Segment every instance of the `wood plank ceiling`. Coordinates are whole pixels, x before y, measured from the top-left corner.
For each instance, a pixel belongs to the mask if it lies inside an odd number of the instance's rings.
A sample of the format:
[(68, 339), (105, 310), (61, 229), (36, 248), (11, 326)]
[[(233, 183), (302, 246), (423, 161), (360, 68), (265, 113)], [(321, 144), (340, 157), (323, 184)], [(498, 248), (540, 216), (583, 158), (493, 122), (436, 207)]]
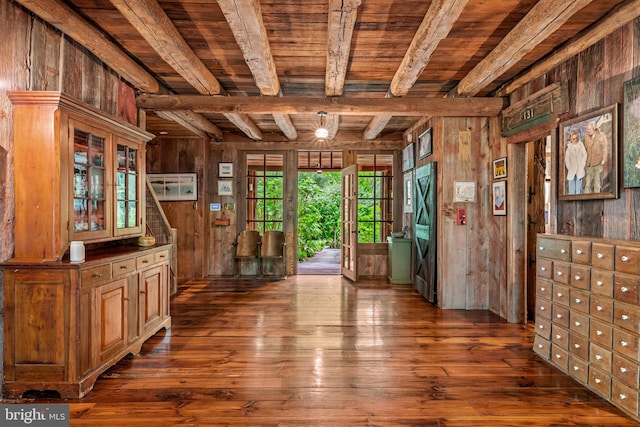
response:
[(327, 111), (325, 119), (332, 141), (397, 140), (423, 116), (442, 115), (463, 116), (496, 115), (506, 103), (502, 97), (640, 14), (640, 0), (430, 0), (16, 0), (20, 4), (88, 48), (139, 89), (138, 105), (149, 111), (148, 130), (157, 134), (165, 130), (169, 137), (196, 135), (222, 141), (314, 141), (313, 131), (319, 123), (318, 111)]

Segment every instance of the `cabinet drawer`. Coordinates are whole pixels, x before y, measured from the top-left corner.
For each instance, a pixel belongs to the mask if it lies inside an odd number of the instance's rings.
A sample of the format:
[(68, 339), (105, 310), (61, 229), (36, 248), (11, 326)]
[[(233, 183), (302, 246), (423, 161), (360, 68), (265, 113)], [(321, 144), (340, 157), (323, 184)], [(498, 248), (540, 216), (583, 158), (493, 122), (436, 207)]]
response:
[(571, 262), (586, 265), (591, 265), (591, 241), (574, 241), (572, 244), (572, 253)]
[(612, 326), (607, 323), (602, 322), (591, 318), (590, 323), (590, 332), (589, 336), (591, 341), (607, 348), (612, 348), (613, 338), (613, 330)]
[(568, 352), (564, 349), (563, 349), (553, 344), (551, 346), (551, 354), (550, 358), (551, 362), (557, 366), (561, 370), (566, 373), (568, 369)]
[(550, 342), (544, 339), (537, 334), (534, 339), (533, 351), (545, 360), (549, 360), (550, 356), (550, 348), (551, 350)]
[(537, 256), (548, 258), (559, 260), (566, 261), (571, 261), (571, 241), (544, 237), (538, 237), (537, 246)]
[(611, 378), (609, 374), (602, 371), (590, 365), (589, 370), (589, 379), (588, 384), (590, 388), (606, 399), (610, 399), (611, 383)]
[(587, 314), (583, 314), (576, 312), (572, 312), (570, 318), (570, 328), (572, 335), (575, 333), (582, 335), (584, 337), (589, 337), (589, 326), (590, 322), (589, 318)]
[(539, 316), (536, 316), (536, 334), (548, 340), (550, 339), (551, 333), (551, 324), (550, 320), (543, 318)]
[(541, 278), (537, 278), (536, 283), (537, 290), (536, 296), (544, 298), (550, 300), (552, 299), (552, 282), (549, 280)]
[(618, 405), (624, 409), (637, 416), (638, 414), (638, 392), (613, 378), (611, 386), (611, 400), (614, 404)]
[(555, 324), (552, 324), (552, 328), (551, 339), (552, 344), (557, 346), (563, 349), (567, 350), (569, 345), (569, 331), (566, 329), (559, 326)]
[(640, 262), (640, 248), (635, 248), (624, 246), (617, 246), (615, 252), (615, 270), (626, 273), (635, 275), (640, 274), (639, 268)]
[(553, 281), (564, 284), (569, 284), (570, 274), (570, 264), (562, 262), (554, 262), (553, 269), (554, 273), (553, 274)]
[(578, 381), (583, 384), (587, 384), (588, 380), (588, 366), (587, 362), (579, 358), (574, 355), (570, 354), (568, 364), (568, 371), (569, 375)]
[(82, 286), (85, 286), (103, 282), (107, 280), (111, 279), (111, 264), (106, 264), (86, 269), (81, 270)]
[(590, 300), (590, 314), (591, 316), (607, 322), (612, 323), (613, 319), (613, 300), (609, 298), (603, 296), (592, 294)]
[(589, 360), (590, 364), (602, 370), (608, 374), (611, 372), (612, 355), (611, 351), (591, 342), (589, 352)]
[(136, 267), (139, 271), (140, 270), (144, 269), (154, 264), (154, 254), (149, 254), (145, 255), (136, 257)]
[(564, 306), (569, 306), (570, 298), (569, 287), (561, 284), (553, 283), (553, 289), (552, 300), (554, 304), (560, 304)]
[(610, 297), (613, 297), (613, 273), (609, 271), (597, 269), (591, 269), (591, 292), (603, 295)]
[(589, 344), (588, 339), (572, 332), (569, 337), (569, 353), (575, 355), (580, 358), (584, 360), (588, 360), (589, 354)]
[(570, 307), (572, 311), (577, 311), (588, 314), (589, 312), (589, 304), (590, 294), (586, 291), (575, 289), (571, 289), (570, 298)]
[(542, 298), (537, 298), (536, 305), (536, 315), (542, 318), (550, 320), (552, 317), (552, 305), (550, 301)]
[(573, 288), (577, 288), (585, 290), (590, 290), (590, 276), (591, 270), (589, 267), (577, 265), (572, 265), (571, 268), (570, 283)]
[(632, 304), (637, 304), (640, 302), (638, 298), (639, 294), (639, 280), (638, 276), (633, 276), (620, 273), (616, 273), (614, 276), (614, 299)]
[(613, 351), (626, 356), (634, 360), (639, 360), (639, 339), (638, 335), (623, 330), (619, 328), (613, 327)]
[(640, 333), (640, 307), (636, 305), (631, 305), (616, 301), (614, 301), (613, 323), (618, 326), (627, 330), (633, 333)]
[(136, 265), (135, 259), (132, 258), (124, 260), (118, 261), (112, 263), (112, 276), (117, 277), (135, 271)]
[(553, 261), (552, 261), (548, 259), (537, 259), (536, 264), (537, 262), (537, 275), (540, 277), (548, 278), (552, 278), (553, 270)]
[(630, 360), (617, 354), (613, 354), (613, 365), (612, 374), (614, 378), (616, 378), (627, 385), (634, 388), (638, 388), (639, 382), (639, 375), (638, 363)]
[(569, 308), (558, 304), (552, 303), (552, 322), (565, 328), (569, 328)]
[(169, 252), (168, 250), (165, 250), (154, 253), (154, 262), (157, 263), (161, 263), (169, 260)]
[(592, 243), (592, 249), (591, 266), (607, 270), (613, 270), (614, 264), (614, 249), (613, 245), (600, 243)]

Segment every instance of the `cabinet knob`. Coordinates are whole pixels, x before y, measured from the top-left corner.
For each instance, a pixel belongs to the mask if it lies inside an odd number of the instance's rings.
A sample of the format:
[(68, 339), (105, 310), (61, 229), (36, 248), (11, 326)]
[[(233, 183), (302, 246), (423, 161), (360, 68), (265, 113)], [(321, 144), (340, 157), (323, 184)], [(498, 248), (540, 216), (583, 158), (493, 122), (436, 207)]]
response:
[(540, 349), (544, 346), (542, 344), (538, 344), (538, 348)]
[(600, 384), (602, 382), (601, 379), (597, 378), (595, 378), (594, 381), (596, 384)]
[(574, 344), (574, 347), (577, 349), (581, 348), (580, 347), (580, 345), (578, 344)]
[(627, 398), (627, 397), (626, 395), (621, 393), (622, 394), (619, 394), (620, 399), (623, 400)]
[(561, 359), (563, 357), (559, 354), (557, 354), (554, 356), (558, 359)]
[(557, 295), (558, 298), (562, 297), (562, 293), (560, 292), (558, 292)]
[(581, 276), (577, 275), (576, 276), (575, 274), (574, 279), (577, 281), (581, 280)]
[(622, 321), (623, 320), (628, 320), (629, 318), (629, 316), (624, 314), (621, 316)]
[(560, 252), (561, 254), (565, 254), (566, 252), (566, 250), (565, 249), (561, 249)]
[(576, 304), (580, 304), (582, 302), (581, 299), (577, 298), (576, 297), (575, 302)]
[(540, 310), (543, 311), (545, 310), (545, 307), (544, 306), (540, 306)]
[(623, 287), (622, 286), (621, 291), (624, 293), (628, 292), (629, 289), (627, 287)]
[(546, 271), (546, 267), (541, 267), (541, 269), (540, 267), (541, 271), (544, 271), (542, 272)]
[(629, 261), (629, 257), (625, 256), (621, 256), (621, 260), (624, 262), (628, 262)]
[(622, 347), (627, 347), (628, 345), (629, 344), (625, 341), (621, 341), (620, 343)]
[(555, 316), (559, 319), (563, 318), (562, 317), (562, 314), (558, 314)]
[(604, 307), (600, 306), (595, 307), (597, 308), (597, 311), (601, 311), (604, 309), (602, 308)]
[(539, 329), (543, 330), (544, 329), (544, 325), (540, 324), (542, 325), (537, 326), (539, 327)]
[(578, 327), (581, 326), (581, 322), (576, 321), (574, 324), (576, 324), (574, 325)]
[(581, 255), (583, 252), (582, 250), (578, 249), (577, 248), (576, 253), (577, 255)]
[(601, 253), (599, 253), (595, 256), (599, 259), (605, 258), (603, 257), (605, 256)]
[(544, 251), (544, 247), (543, 246), (539, 246), (539, 250), (542, 251)]
[(603, 335), (603, 332), (599, 330), (597, 330), (596, 333), (596, 335), (600, 336)]
[(595, 359), (597, 360), (601, 360), (602, 358), (602, 356), (600, 355), (595, 355)]
[(142, 291), (141, 289), (140, 294), (145, 294), (146, 293), (143, 289)]
[(597, 280), (596, 283), (597, 286), (603, 286), (603, 282), (599, 280)]
[(542, 287), (540, 288), (541, 292), (543, 292), (547, 289), (544, 287)]
[(579, 367), (576, 365), (574, 365), (573, 368), (574, 371), (579, 371)]
[(622, 373), (626, 373), (627, 371), (628, 370), (624, 367), (620, 367), (620, 372)]
[(93, 277), (98, 278), (102, 277), (102, 273), (95, 273), (94, 272)]
[(563, 274), (563, 272), (562, 271), (558, 271), (557, 274), (558, 276), (562, 276)]

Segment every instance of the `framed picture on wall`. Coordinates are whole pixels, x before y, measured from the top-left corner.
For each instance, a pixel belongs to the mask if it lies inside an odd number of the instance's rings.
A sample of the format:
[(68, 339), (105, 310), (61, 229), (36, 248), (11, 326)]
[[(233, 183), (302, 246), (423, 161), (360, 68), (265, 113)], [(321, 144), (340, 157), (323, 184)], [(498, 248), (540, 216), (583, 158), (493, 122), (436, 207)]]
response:
[(624, 83), (623, 136), (623, 158), (622, 162), (623, 166), (623, 184), (624, 188), (633, 188), (640, 187), (640, 77), (637, 77)]
[(222, 163), (218, 163), (219, 170), (218, 177), (223, 178), (229, 178), (233, 177), (233, 163), (224, 163), (220, 162)]
[(618, 103), (561, 123), (560, 128), (559, 153), (558, 195), (560, 199), (565, 200), (605, 199), (618, 198), (618, 171), (617, 167), (618, 127)]
[(506, 216), (507, 200), (506, 185), (506, 181), (497, 181), (492, 184), (492, 195), (493, 215), (498, 216)]
[(411, 143), (404, 147), (402, 154), (402, 168), (403, 172), (409, 171), (409, 170), (413, 169), (414, 165), (414, 145), (415, 144)]
[(418, 136), (418, 159), (421, 159), (431, 155), (433, 147), (432, 146), (432, 128), (431, 127)]
[(169, 173), (167, 174), (146, 174), (149, 182), (159, 201), (193, 201), (197, 200), (197, 173), (174, 173), (176, 174)]
[(493, 161), (493, 178), (496, 179), (502, 179), (507, 177), (507, 161), (506, 157), (502, 157), (504, 158), (500, 158)]
[(476, 182), (472, 181), (455, 181), (454, 184), (455, 193), (454, 196), (454, 202), (476, 202)]
[(218, 195), (221, 196), (232, 196), (233, 194), (233, 181), (231, 180), (218, 180)]

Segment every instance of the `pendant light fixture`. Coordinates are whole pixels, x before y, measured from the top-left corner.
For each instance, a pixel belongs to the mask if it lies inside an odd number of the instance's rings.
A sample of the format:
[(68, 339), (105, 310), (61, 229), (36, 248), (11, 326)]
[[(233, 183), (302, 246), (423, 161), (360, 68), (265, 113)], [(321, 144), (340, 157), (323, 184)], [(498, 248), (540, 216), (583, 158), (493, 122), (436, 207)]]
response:
[(316, 138), (321, 139), (325, 139), (328, 137), (329, 133), (326, 127), (325, 122), (325, 118), (327, 114), (326, 112), (322, 111), (321, 111), (317, 113), (320, 118), (320, 123), (319, 127), (315, 130), (315, 134)]

